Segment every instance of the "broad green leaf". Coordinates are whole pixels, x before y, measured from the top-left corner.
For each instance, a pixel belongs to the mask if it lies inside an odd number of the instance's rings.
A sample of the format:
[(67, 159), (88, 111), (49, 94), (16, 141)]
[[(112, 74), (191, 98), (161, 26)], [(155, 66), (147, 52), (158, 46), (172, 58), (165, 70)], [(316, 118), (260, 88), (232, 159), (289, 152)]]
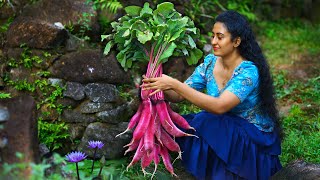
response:
[(138, 6), (128, 6), (124, 8), (126, 13), (131, 16), (134, 17), (135, 16), (139, 16), (140, 12), (142, 8)]
[(151, 40), (153, 36), (153, 33), (147, 30), (148, 31), (142, 31), (144, 32), (140, 31), (137, 31), (136, 35), (138, 39), (138, 41), (142, 43), (143, 44), (147, 43), (146, 42)]
[(188, 56), (189, 54), (186, 48), (184, 47), (183, 49), (182, 47), (182, 51), (185, 56)]
[(128, 29), (123, 33), (122, 37), (128, 37), (126, 36), (130, 35), (130, 29)]
[(193, 50), (193, 48), (196, 48), (196, 45), (194, 41), (190, 35), (188, 35), (188, 40), (189, 44)]
[(132, 36), (129, 40), (125, 40), (124, 47), (125, 45), (125, 47), (131, 43), (132, 40)]
[(113, 41), (109, 41), (106, 45), (104, 49), (104, 53), (102, 54), (107, 55), (109, 55), (107, 54), (111, 51), (110, 50), (114, 44)]
[(187, 58), (187, 63), (190, 65), (196, 64), (198, 61), (202, 56), (203, 52), (200, 50), (196, 48), (197, 49), (192, 49), (194, 50), (190, 51), (190, 56), (187, 57), (186, 60)]
[(133, 59), (140, 61), (139, 60), (141, 61), (146, 60), (148, 60), (148, 58), (145, 53), (144, 53), (141, 51), (136, 51), (133, 56)]
[(113, 29), (117, 29), (117, 27), (121, 24), (117, 22), (112, 22), (111, 25)]
[(167, 18), (172, 19), (176, 19), (181, 18), (181, 14), (178, 12), (175, 11), (169, 15), (168, 16)]
[(149, 7), (149, 3), (146, 2), (144, 5), (144, 6), (140, 12), (140, 16), (144, 16), (142, 15), (146, 14), (152, 15), (153, 14), (153, 10)]
[(114, 34), (110, 34), (108, 35), (101, 35), (101, 41), (104, 41), (106, 39), (113, 38), (111, 37), (115, 35)]
[(175, 40), (180, 37), (181, 33), (185, 31), (182, 29), (181, 29), (175, 33), (171, 38), (169, 41), (170, 42)]
[(181, 29), (186, 27), (187, 26), (188, 18), (186, 17), (184, 17), (180, 19), (172, 19), (168, 20), (167, 25), (168, 23), (169, 29), (170, 32), (175, 31), (177, 31)]
[(170, 43), (169, 47), (164, 51), (160, 57), (159, 61), (163, 63), (167, 61), (165, 60), (170, 57), (173, 53), (175, 49), (177, 46), (176, 44), (172, 42), (173, 43)]
[(174, 11), (174, 4), (170, 2), (165, 2), (163, 3), (162, 3), (158, 5), (157, 6), (156, 13), (166, 18), (167, 18), (167, 16)]
[(132, 29), (131, 27), (132, 30), (143, 31), (147, 30), (148, 28), (147, 24), (141, 20), (138, 20), (132, 24)]
[(197, 34), (197, 28), (186, 28), (186, 31), (189, 31), (195, 33), (193, 34)]
[(132, 59), (128, 59), (125, 66), (129, 68), (133, 67), (132, 66)]

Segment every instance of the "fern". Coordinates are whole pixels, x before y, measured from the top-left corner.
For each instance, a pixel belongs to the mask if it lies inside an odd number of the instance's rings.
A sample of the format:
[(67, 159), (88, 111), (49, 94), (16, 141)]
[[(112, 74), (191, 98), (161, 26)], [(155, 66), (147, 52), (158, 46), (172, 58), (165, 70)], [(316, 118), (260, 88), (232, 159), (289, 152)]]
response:
[(117, 0), (88, 0), (88, 2), (93, 2), (93, 5), (95, 9), (99, 9), (103, 10), (104, 9), (111, 11), (110, 12), (114, 14), (117, 13), (118, 9), (119, 9), (123, 8), (122, 4)]

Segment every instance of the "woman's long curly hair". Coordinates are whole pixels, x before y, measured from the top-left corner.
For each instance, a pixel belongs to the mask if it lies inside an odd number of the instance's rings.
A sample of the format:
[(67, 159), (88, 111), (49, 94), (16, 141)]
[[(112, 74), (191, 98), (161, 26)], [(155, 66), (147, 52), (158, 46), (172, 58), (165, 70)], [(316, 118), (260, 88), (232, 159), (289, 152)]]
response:
[(241, 41), (240, 45), (238, 47), (241, 56), (247, 60), (251, 61), (255, 64), (258, 69), (259, 73), (259, 78), (260, 82), (259, 87), (259, 97), (261, 101), (261, 111), (270, 117), (273, 121), (276, 129), (281, 137), (283, 136), (282, 129), (280, 125), (279, 113), (276, 106), (276, 102), (272, 77), (270, 72), (268, 63), (262, 52), (262, 51), (255, 38), (253, 31), (245, 17), (241, 15), (235, 11), (230, 10), (224, 12), (220, 14), (216, 17), (216, 22), (220, 22), (224, 24), (227, 29), (231, 34), (231, 40), (235, 40), (235, 38), (240, 37)]

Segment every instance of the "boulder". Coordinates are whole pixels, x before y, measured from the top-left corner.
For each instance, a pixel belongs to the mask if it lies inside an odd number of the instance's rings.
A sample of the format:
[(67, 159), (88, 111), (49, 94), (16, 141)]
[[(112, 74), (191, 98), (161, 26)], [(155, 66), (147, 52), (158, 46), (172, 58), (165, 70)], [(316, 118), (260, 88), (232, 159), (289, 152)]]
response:
[(48, 69), (54, 77), (62, 78), (68, 81), (75, 82), (83, 83), (84, 84), (94, 82), (102, 82), (114, 84), (119, 84), (126, 83), (130, 82), (129, 74), (124, 71), (120, 66), (115, 57), (116, 56), (112, 53), (104, 58), (100, 50), (94, 50), (86, 49), (79, 51), (70, 53), (63, 56), (53, 64), (54, 65)]
[(92, 123), (87, 127), (78, 149), (86, 153), (89, 157), (93, 158), (93, 150), (89, 148), (88, 147), (88, 141), (101, 141), (105, 144), (102, 149), (98, 150), (96, 154), (96, 159), (101, 158), (103, 154), (104, 155), (106, 159), (116, 159), (122, 157), (123, 157), (124, 150), (123, 146), (129, 143), (131, 139), (131, 134), (127, 133), (119, 137), (115, 138), (116, 135), (124, 131), (127, 127), (128, 123), (120, 123), (116, 125), (108, 125), (104, 123), (98, 122), (94, 122), (96, 123)]
[(42, 20), (33, 19), (20, 17), (15, 20), (10, 26), (7, 32), (7, 43), (9, 47), (20, 47), (22, 43), (31, 48), (44, 49), (51, 49), (63, 45), (68, 37), (68, 34), (66, 30), (60, 27)]
[(284, 167), (274, 175), (271, 178), (271, 180), (315, 180), (320, 179), (320, 164), (316, 164), (308, 163), (302, 160), (297, 160), (290, 163), (285, 167)]

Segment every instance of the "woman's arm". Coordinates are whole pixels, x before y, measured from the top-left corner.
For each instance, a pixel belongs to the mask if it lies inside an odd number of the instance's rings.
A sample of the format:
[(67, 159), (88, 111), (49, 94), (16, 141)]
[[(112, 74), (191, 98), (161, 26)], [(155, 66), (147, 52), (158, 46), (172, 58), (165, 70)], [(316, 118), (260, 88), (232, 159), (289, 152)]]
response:
[(184, 98), (173, 90), (165, 90), (164, 92), (165, 96), (165, 100), (166, 99), (171, 102), (176, 103), (180, 102), (184, 100)]
[(209, 112), (217, 114), (222, 114), (227, 112), (240, 103), (240, 99), (234, 94), (228, 91), (224, 91), (219, 97), (213, 97), (198, 91), (190, 87), (186, 84), (179, 81), (168, 76), (163, 74), (162, 77), (153, 78), (149, 78), (143, 79), (144, 84), (142, 89), (156, 89), (151, 95), (161, 91), (172, 90), (174, 91), (183, 98), (189, 101), (199, 107)]

